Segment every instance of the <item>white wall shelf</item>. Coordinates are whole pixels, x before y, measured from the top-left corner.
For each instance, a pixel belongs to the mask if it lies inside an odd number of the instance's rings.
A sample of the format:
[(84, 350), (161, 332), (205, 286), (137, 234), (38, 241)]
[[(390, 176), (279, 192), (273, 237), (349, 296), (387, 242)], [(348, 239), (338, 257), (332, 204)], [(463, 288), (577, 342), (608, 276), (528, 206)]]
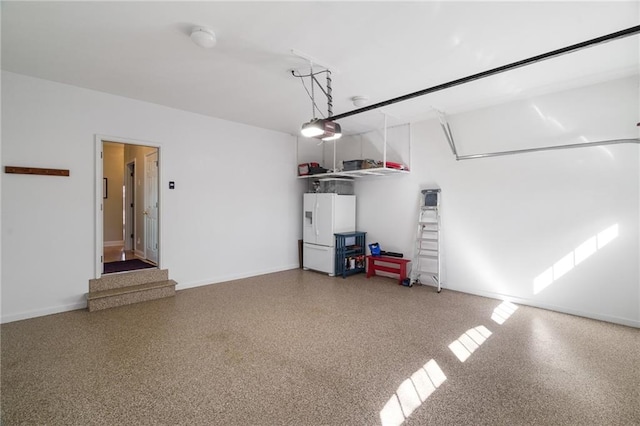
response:
[(298, 176), (299, 179), (317, 179), (335, 177), (341, 177), (360, 178), (378, 176), (387, 176), (394, 175), (407, 174), (411, 171), (384, 167), (379, 168), (361, 169), (357, 170), (336, 172), (308, 175)]

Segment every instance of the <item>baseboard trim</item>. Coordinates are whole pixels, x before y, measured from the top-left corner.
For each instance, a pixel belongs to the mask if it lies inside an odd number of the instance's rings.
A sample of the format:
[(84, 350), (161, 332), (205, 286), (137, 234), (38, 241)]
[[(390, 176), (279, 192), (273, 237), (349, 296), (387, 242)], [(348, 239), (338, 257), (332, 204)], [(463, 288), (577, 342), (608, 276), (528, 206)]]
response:
[[(22, 312), (8, 315), (3, 315), (0, 320), (0, 324), (8, 323), (28, 319), (54, 314), (83, 309), (87, 309), (87, 303), (84, 299), (82, 302), (71, 304)], [(182, 283), (178, 282), (177, 286), (180, 286), (180, 290), (225, 282), (239, 279), (246, 278), (293, 269), (299, 269), (298, 263), (259, 271), (254, 271), (249, 273), (235, 274), (204, 280), (196, 281), (188, 283)]]
[(124, 246), (124, 240), (119, 240), (121, 241), (105, 241), (103, 244), (104, 247), (111, 247)]
[(52, 307), (48, 308), (22, 312), (21, 313), (6, 315), (2, 316), (1, 323), (4, 324), (17, 321), (39, 317), (55, 314), (87, 308), (87, 304), (86, 299), (85, 301), (77, 303)]
[(249, 278), (262, 275), (295, 269), (299, 269), (299, 264), (296, 263), (275, 268), (270, 268), (265, 270), (255, 271), (238, 274), (232, 274), (224, 276), (212, 278), (207, 280), (201, 280), (184, 283), (177, 280), (178, 282), (176, 289), (177, 291), (181, 290), (226, 282), (240, 279)]
[[(499, 293), (482, 291), (471, 291), (467, 289), (453, 288), (445, 285), (444, 290), (451, 290), (499, 300), (505, 300), (524, 305), (553, 311), (622, 325), (636, 328), (640, 328), (640, 321), (632, 319), (602, 314), (586, 312), (559, 306), (541, 303), (527, 299)], [(230, 281), (289, 270), (295, 269), (299, 269), (298, 263), (272, 268), (238, 274), (232, 274), (213, 278), (206, 280), (201, 280), (184, 283), (178, 281), (179, 290), (176, 288), (177, 291)], [(0, 322), (2, 324), (43, 316), (87, 308), (86, 300), (81, 302), (42, 309), (35, 310), (2, 316)]]
[(505, 294), (482, 291), (471, 291), (467, 289), (451, 288), (446, 286), (442, 288), (465, 293), (494, 299), (503, 300), (519, 304), (542, 309), (596, 320), (622, 325), (636, 328), (640, 328), (640, 320), (636, 320), (628, 318), (620, 317), (604, 314), (595, 313), (578, 310), (556, 305), (541, 303), (533, 300)]

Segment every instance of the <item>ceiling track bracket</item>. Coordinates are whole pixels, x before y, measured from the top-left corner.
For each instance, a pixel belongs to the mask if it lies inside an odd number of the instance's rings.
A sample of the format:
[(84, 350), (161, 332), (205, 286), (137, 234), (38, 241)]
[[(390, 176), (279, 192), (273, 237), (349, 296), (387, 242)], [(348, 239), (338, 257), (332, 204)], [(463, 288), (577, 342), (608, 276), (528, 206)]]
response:
[(537, 152), (565, 149), (580, 148), (611, 145), (624, 144), (640, 144), (640, 138), (616, 139), (569, 144), (541, 147), (529, 148), (494, 152), (477, 154), (463, 155), (458, 154), (451, 128), (445, 113), (434, 108), (439, 118), (441, 128), (449, 145), (453, 155), (457, 161), (464, 160), (469, 160), (493, 157), (522, 154)]
[(445, 113), (436, 109), (439, 119), (441, 127), (443, 131), (451, 149), (452, 153), (457, 161), (459, 158), (455, 144), (450, 126), (446, 117)]
[(569, 144), (565, 144), (561, 145), (531, 148), (516, 150), (503, 151), (479, 154), (465, 155), (461, 156), (455, 155), (457, 160), (469, 160), (501, 156), (513, 155), (537, 152), (575, 148), (596, 147), (601, 146), (623, 144), (640, 144), (640, 139), (615, 139), (611, 140), (597, 141), (583, 143)]

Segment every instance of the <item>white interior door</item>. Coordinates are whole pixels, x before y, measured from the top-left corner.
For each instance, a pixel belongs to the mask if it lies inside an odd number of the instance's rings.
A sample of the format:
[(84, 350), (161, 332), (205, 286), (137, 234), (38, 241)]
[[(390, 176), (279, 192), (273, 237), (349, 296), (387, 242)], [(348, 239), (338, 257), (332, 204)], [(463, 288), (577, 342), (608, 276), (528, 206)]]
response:
[(145, 240), (145, 255), (146, 259), (157, 264), (159, 247), (158, 240), (158, 153), (156, 151), (145, 156), (145, 208), (144, 212)]

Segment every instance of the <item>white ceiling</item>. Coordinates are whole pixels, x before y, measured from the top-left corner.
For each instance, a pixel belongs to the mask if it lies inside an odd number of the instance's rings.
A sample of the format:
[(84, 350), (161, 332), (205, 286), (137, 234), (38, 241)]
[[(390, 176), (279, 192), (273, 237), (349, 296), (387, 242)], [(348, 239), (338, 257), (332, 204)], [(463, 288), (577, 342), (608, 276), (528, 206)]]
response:
[[(292, 48), (310, 55), (333, 69), (334, 115), (355, 109), (349, 98), (358, 95), (368, 96), (372, 104), (637, 25), (640, 21), (639, 1), (575, 2), (267, 2), (2, 2), (2, 69), (293, 134), (311, 117), (311, 103), (299, 79), (290, 76), (289, 69), (309, 67), (305, 61), (291, 54)], [(433, 107), (451, 114), (536, 93), (575, 86), (639, 73), (639, 36), (635, 36), (384, 108), (387, 113), (404, 123), (433, 115)], [(188, 37), (193, 25), (209, 26), (217, 33), (218, 45), (209, 51), (198, 47)], [(353, 131), (372, 119), (383, 120), (377, 111), (341, 121), (344, 130)], [(324, 108), (327, 100), (319, 96), (317, 103)]]

